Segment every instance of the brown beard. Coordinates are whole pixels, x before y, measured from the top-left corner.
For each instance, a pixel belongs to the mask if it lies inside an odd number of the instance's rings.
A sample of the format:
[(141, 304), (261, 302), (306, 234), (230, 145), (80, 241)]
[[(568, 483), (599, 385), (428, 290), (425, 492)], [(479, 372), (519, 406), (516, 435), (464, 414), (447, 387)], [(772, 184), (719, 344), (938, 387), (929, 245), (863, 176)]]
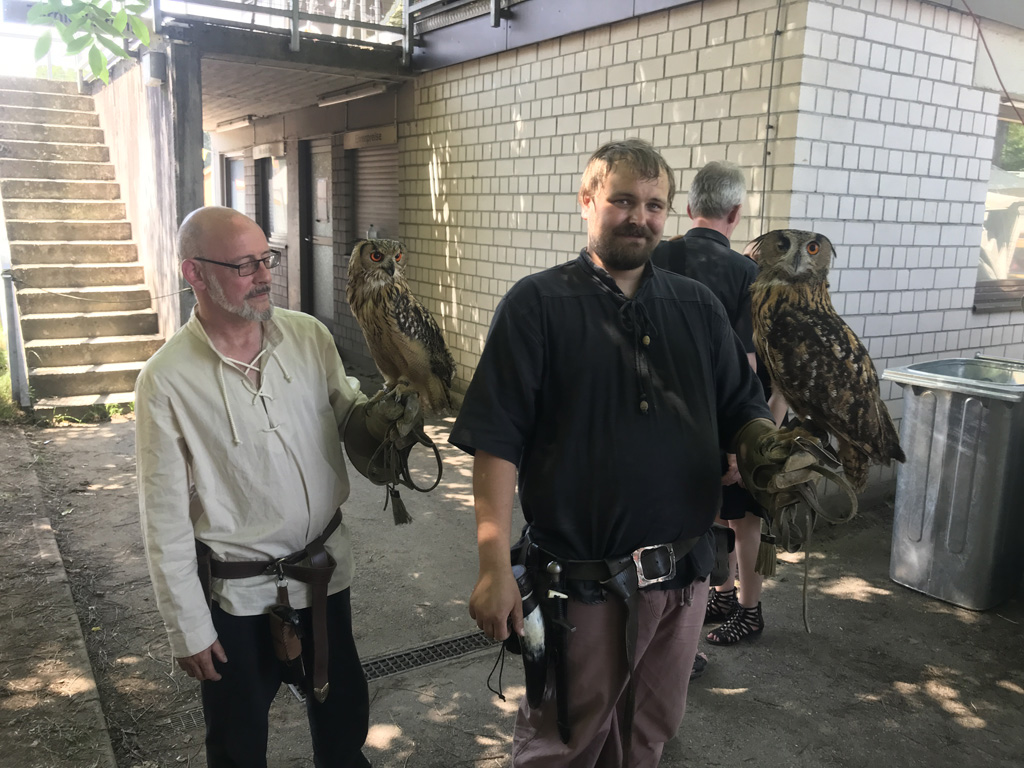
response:
[[(607, 269), (619, 271), (627, 271), (645, 266), (658, 242), (649, 228), (628, 224), (623, 224), (599, 238), (588, 243), (591, 252), (596, 254)], [(616, 240), (620, 237), (631, 237), (633, 236), (646, 238), (643, 244), (627, 244)]]

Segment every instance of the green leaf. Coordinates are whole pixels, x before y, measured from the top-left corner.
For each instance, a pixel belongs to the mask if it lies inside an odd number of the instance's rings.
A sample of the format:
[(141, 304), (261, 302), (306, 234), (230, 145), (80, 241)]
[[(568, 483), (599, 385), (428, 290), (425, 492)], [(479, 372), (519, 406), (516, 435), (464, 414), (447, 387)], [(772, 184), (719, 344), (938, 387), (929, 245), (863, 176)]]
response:
[(47, 4), (43, 3), (39, 3), (30, 6), (27, 12), (26, 18), (29, 23), (48, 23), (48, 15), (51, 10)]
[(104, 33), (114, 38), (118, 38), (122, 37), (122, 32), (118, 31), (110, 22), (107, 18), (105, 18), (100, 14), (92, 14), (90, 20), (94, 29)]
[(106, 0), (100, 7), (109, 15), (112, 10), (112, 0)]
[(89, 62), (90, 68), (94, 76), (101, 80), (105, 83), (109, 83), (109, 73), (106, 60), (102, 53), (95, 44), (89, 51)]
[(99, 77), (101, 72), (105, 67), (105, 62), (102, 53), (96, 44), (93, 44), (88, 54), (89, 64), (92, 72), (94, 76)]
[(148, 46), (150, 42), (150, 33), (148, 28), (143, 19), (134, 16), (129, 17), (129, 21), (132, 31), (134, 34), (142, 44)]
[(87, 21), (88, 20), (82, 17), (72, 17), (66, 25), (64, 30), (67, 34), (67, 36), (62, 35), (67, 42), (73, 34), (83, 30), (87, 31), (89, 26)]
[(103, 37), (97, 37), (98, 42), (116, 55), (122, 58), (128, 58), (129, 54), (119, 45)]
[(79, 37), (73, 39), (71, 43), (67, 44), (67, 53), (73, 56), (85, 49), (89, 45), (94, 42), (94, 36), (90, 34), (84, 34)]
[(52, 36), (50, 31), (46, 31), (37, 41), (34, 52), (35, 60), (37, 61), (45, 57), (49, 53), (52, 42)]
[(112, 24), (119, 32), (123, 34), (127, 25), (127, 10), (121, 9), (114, 18)]

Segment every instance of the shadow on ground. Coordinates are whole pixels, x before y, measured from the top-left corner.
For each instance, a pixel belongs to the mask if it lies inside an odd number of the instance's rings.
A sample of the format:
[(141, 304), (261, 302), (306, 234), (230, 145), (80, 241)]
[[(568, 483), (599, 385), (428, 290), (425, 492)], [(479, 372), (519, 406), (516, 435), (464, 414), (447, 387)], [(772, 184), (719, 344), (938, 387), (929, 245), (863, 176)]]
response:
[[(1020, 596), (988, 612), (971, 613), (894, 584), (888, 577), (892, 502), (881, 496), (866, 500), (861, 515), (850, 524), (820, 532), (809, 556), (807, 603), (810, 634), (802, 626), (803, 554), (783, 556), (777, 578), (767, 583), (763, 602), (767, 627), (761, 640), (729, 649), (706, 646), (711, 665), (692, 686), (688, 711), (677, 738), (667, 744), (662, 766), (884, 766), (1019, 766), (1024, 742), (1024, 607)], [(145, 570), (135, 499), (133, 422), (123, 420), (97, 425), (24, 430), (39, 473), (46, 514), (53, 523), (73, 589), (119, 767), (203, 765), (201, 717), (194, 683), (173, 669)], [(430, 495), (403, 493), (415, 522), (397, 528), (383, 509), (383, 490), (357, 478), (344, 514), (355, 541), (357, 567), (353, 604), (357, 643), (363, 658), (385, 657), (475, 632), (465, 607), (477, 573), (469, 459), (444, 445), (445, 479)], [(371, 730), (366, 752), (376, 767), (507, 766), (516, 699), (522, 692), (522, 671), (514, 657), (506, 662), (503, 679), (506, 703), (485, 687), (497, 654), (492, 647), (411, 669), (372, 681)], [(302, 706), (285, 690), (272, 710), (271, 766), (312, 766)], [(442, 444), (451, 423), (441, 420), (431, 425), (430, 433)], [(52, 628), (39, 626), (39, 650)], [(0, 707), (13, 706), (9, 693)]]

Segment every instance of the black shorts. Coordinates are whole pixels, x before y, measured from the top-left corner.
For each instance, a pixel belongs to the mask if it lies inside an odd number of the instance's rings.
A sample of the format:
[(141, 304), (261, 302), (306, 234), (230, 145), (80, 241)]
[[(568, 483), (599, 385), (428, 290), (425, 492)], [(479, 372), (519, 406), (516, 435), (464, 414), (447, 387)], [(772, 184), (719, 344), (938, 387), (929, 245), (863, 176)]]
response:
[(759, 514), (761, 508), (749, 492), (738, 484), (722, 486), (722, 504), (720, 514), (722, 520), (740, 520), (748, 514)]

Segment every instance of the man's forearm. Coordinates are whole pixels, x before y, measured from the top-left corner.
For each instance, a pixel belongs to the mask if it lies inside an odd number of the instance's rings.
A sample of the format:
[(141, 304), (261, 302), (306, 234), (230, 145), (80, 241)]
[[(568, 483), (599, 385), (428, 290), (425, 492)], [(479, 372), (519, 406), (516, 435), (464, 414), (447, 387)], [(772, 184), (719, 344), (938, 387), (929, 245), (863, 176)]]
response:
[(516, 481), (516, 467), (513, 463), (479, 450), (474, 458), (473, 483), (477, 529), (477, 538), (481, 572), (502, 565), (510, 565), (509, 550), (511, 535), (512, 505)]

